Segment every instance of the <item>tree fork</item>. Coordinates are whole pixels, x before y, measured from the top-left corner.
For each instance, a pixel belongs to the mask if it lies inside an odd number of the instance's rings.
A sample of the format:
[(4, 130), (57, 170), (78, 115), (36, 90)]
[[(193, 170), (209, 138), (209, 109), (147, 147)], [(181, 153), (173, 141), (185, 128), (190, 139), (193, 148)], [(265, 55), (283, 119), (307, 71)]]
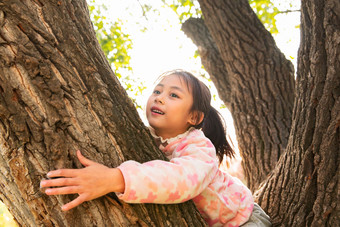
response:
[(276, 164), (286, 147), (291, 123), (291, 117), (294, 99), (294, 71), (291, 63), (287, 60), (276, 46), (272, 36), (264, 27), (250, 7), (248, 1), (220, 1), (216, 2), (199, 0), (204, 19), (190, 19), (183, 25), (183, 29), (199, 48), (203, 64), (211, 77), (218, 91), (221, 98), (229, 109), (233, 117), (239, 146), (248, 185), (252, 191), (255, 191), (260, 183), (267, 178), (268, 174), (275, 168)]

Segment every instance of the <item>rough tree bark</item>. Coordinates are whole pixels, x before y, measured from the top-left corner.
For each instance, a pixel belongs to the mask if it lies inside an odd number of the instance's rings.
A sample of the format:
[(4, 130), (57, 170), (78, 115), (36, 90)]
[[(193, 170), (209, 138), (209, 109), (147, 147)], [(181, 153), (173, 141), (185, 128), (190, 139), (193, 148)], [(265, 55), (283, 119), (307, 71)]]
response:
[(297, 86), (297, 94), (294, 107), (292, 127), (286, 152), (282, 157), (278, 166), (258, 194), (258, 200), (271, 216), (275, 225), (288, 226), (339, 226), (340, 220), (340, 208), (339, 203), (340, 195), (339, 174), (340, 158), (339, 154), (340, 148), (340, 42), (340, 2), (335, 0), (303, 0), (301, 6), (302, 13), (301, 20), (301, 44), (298, 55)]
[(184, 31), (199, 47), (203, 63), (219, 92), (221, 98), (229, 108), (233, 116), (239, 148), (243, 159), (243, 166), (248, 185), (252, 191), (256, 190), (260, 183), (267, 178), (268, 174), (274, 169), (279, 158), (285, 150), (289, 134), (294, 98), (294, 71), (291, 62), (287, 60), (277, 47), (272, 36), (264, 27), (250, 7), (247, 0), (234, 1), (230, 0), (216, 1), (199, 0), (205, 21), (198, 19), (193, 19), (183, 26)]
[(40, 181), (50, 169), (80, 167), (74, 152), (79, 148), (87, 157), (111, 167), (117, 166), (124, 160), (132, 159), (142, 162), (153, 159), (163, 159), (164, 157), (154, 144), (151, 137), (139, 118), (135, 108), (111, 70), (96, 40), (85, 1), (58, 0), (0, 0), (0, 171), (0, 199), (6, 204), (18, 223), (23, 226), (178, 226), (202, 226), (206, 225), (191, 201), (181, 205), (130, 205), (116, 200), (114, 195), (104, 197), (84, 204), (68, 212), (62, 212), (60, 206), (75, 196), (47, 196), (40, 191), (39, 186)]

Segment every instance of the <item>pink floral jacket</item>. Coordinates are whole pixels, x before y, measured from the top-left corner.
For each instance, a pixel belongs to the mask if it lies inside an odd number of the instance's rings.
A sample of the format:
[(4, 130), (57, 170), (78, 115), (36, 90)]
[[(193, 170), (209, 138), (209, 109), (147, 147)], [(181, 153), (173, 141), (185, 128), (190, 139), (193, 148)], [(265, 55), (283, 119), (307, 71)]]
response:
[(192, 199), (199, 211), (210, 226), (238, 226), (246, 222), (249, 218), (252, 212), (254, 203), (252, 195), (248, 188), (242, 184), (239, 180), (218, 169), (218, 161), (215, 149), (209, 139), (205, 137), (202, 131), (191, 128), (187, 132), (169, 140), (165, 141), (158, 137), (161, 141), (160, 148), (171, 161), (166, 161), (156, 160), (147, 162), (142, 164), (134, 161), (127, 161), (123, 163), (118, 167), (123, 174), (125, 182), (125, 189), (124, 193), (118, 195), (121, 200), (130, 203), (158, 203), (163, 204), (180, 203)]

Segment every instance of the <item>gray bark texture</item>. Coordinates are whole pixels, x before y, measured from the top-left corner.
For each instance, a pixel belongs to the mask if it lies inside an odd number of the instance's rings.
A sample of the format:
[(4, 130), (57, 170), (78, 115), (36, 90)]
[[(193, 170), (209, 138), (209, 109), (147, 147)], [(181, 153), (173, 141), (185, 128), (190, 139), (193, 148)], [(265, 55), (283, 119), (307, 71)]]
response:
[(298, 57), (298, 62), (296, 96), (293, 114), (292, 127), (286, 153), (281, 157), (278, 166), (257, 194), (260, 204), (271, 214), (274, 224), (278, 226), (340, 226), (340, 208), (339, 203), (340, 195), (339, 176), (340, 158), (340, 52), (340, 2), (335, 0), (303, 0), (301, 6), (301, 42)]
[(6, 204), (20, 226), (202, 226), (206, 225), (191, 201), (180, 205), (168, 205), (142, 204), (130, 205), (118, 200), (113, 194), (85, 203), (69, 212), (62, 212), (60, 207), (75, 197), (71, 196), (47, 196), (40, 191), (39, 184), (48, 171), (59, 168), (82, 168), (74, 153), (79, 149), (86, 157), (110, 167), (114, 167), (126, 160), (132, 159), (141, 162), (154, 159), (164, 159), (163, 155), (156, 147), (148, 131), (138, 116), (137, 111), (114, 75), (96, 39), (85, 0), (70, 1), (44, 0), (0, 0), (0, 182), (0, 199)]
[(271, 35), (264, 27), (250, 7), (247, 0), (234, 1), (230, 0), (216, 1), (199, 0), (204, 19), (192, 19), (186, 22), (182, 28), (198, 47), (204, 66), (218, 90), (220, 97), (229, 109), (233, 117), (239, 148), (243, 161), (243, 167), (248, 186), (253, 192), (275, 167), (278, 160), (285, 150), (289, 135), (294, 99), (294, 70), (291, 62), (287, 60), (277, 47)]

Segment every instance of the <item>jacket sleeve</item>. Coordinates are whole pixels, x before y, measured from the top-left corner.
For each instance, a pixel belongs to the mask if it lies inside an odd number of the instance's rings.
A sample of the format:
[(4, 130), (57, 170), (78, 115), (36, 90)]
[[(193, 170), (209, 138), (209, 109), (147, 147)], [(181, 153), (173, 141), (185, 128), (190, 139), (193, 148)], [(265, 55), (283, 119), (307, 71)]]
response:
[(202, 132), (197, 131), (196, 133), (192, 133), (188, 136), (177, 143), (169, 146), (176, 146), (174, 152), (170, 161), (166, 161), (156, 160), (147, 162), (142, 164), (134, 161), (126, 161), (118, 167), (121, 171), (124, 177), (125, 183), (125, 192), (117, 196), (122, 200), (131, 203), (159, 203), (166, 204), (183, 202), (193, 198), (202, 192), (209, 184), (215, 175), (218, 169), (218, 163), (214, 147), (208, 139), (204, 136)]

